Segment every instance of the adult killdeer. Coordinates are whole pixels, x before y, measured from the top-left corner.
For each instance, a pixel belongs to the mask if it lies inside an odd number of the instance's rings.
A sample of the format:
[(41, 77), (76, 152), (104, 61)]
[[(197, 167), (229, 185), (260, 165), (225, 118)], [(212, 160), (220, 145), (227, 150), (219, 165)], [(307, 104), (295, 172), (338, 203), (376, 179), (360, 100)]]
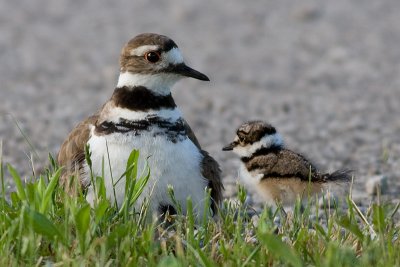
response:
[(241, 125), (238, 129), (233, 142), (222, 149), (225, 151), (231, 150), (241, 157), (240, 176), (246, 186), (248, 186), (258, 192), (266, 202), (273, 205), (278, 202), (285, 206), (293, 204), (298, 197), (306, 196), (310, 193), (316, 193), (321, 191), (328, 182), (340, 182), (349, 181), (351, 176), (349, 171), (336, 171), (330, 174), (321, 172), (309, 161), (303, 156), (284, 147), (283, 140), (281, 136), (272, 125), (259, 121), (251, 121)]
[(79, 177), (81, 186), (87, 190), (87, 200), (92, 203), (94, 199), (93, 187), (90, 183), (89, 169), (85, 160), (84, 149), (87, 143), (90, 148), (93, 174), (99, 176), (104, 172), (107, 195), (111, 201), (115, 199), (120, 207), (124, 197), (125, 179), (120, 180), (115, 186), (115, 197), (112, 183), (125, 173), (127, 160), (132, 150), (137, 148), (140, 152), (139, 169), (143, 169), (147, 160), (151, 173), (149, 181), (144, 191), (138, 200), (137, 205), (141, 205), (145, 197), (150, 197), (149, 212), (161, 214), (175, 209), (167, 191), (168, 184), (173, 186), (176, 200), (180, 203), (183, 212), (186, 211), (187, 197), (191, 197), (195, 211), (201, 217), (204, 210), (204, 193), (206, 188), (210, 188), (212, 201), (208, 201), (214, 211), (222, 196), (223, 187), (220, 178), (220, 170), (218, 164), (206, 151), (202, 150), (193, 132), (177, 107), (171, 94), (171, 88), (180, 78), (189, 77), (205, 81), (210, 81), (207, 76), (185, 65), (182, 55), (174, 41), (165, 36), (149, 33), (139, 35), (132, 39), (123, 47), (120, 57), (120, 73), (117, 86), (111, 97), (97, 113), (78, 124), (71, 132), (62, 145), (58, 155), (58, 163), (67, 170), (62, 177), (63, 185), (70, 189), (70, 180), (73, 175)]

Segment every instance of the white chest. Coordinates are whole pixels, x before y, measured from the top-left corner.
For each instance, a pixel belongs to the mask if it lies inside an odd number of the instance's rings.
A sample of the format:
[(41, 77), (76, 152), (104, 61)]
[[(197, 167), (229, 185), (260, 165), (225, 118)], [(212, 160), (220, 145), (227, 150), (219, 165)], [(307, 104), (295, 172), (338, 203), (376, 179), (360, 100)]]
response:
[(264, 176), (261, 174), (250, 173), (247, 169), (243, 163), (241, 163), (240, 166), (239, 172), (239, 176), (244, 184), (247, 186), (251, 187), (253, 189), (257, 189), (257, 186), (261, 180), (261, 178)]
[[(202, 176), (200, 164), (203, 157), (200, 152), (190, 139), (186, 138), (182, 141), (174, 143), (167, 139), (166, 136), (154, 134), (156, 130), (151, 130), (135, 136), (131, 133), (116, 133), (100, 136), (92, 135), (89, 142), (91, 152), (92, 168), (95, 175), (101, 176), (104, 164), (104, 176), (107, 193), (107, 195), (111, 201), (116, 201), (120, 207), (124, 199), (125, 178), (120, 179), (123, 175), (126, 169), (126, 164), (129, 156), (134, 148), (140, 151), (138, 174), (143, 171), (147, 162), (150, 169), (150, 179), (144, 191), (138, 200), (137, 204), (138, 208), (147, 196), (150, 200), (150, 208), (152, 212), (157, 212), (161, 205), (171, 205), (172, 203), (167, 191), (168, 185), (173, 186), (176, 199), (181, 205), (184, 212), (186, 211), (186, 200), (190, 196), (193, 202), (193, 206), (200, 212), (204, 210), (203, 207), (204, 190), (207, 185), (207, 180)], [(92, 203), (94, 194), (89, 187), (87, 198)], [(114, 183), (119, 179), (121, 180), (116, 184)], [(115, 197), (113, 188), (115, 186)]]
[(244, 184), (246, 188), (253, 192), (256, 192), (262, 199), (264, 201), (270, 205), (274, 205), (275, 203), (274, 199), (270, 192), (269, 191), (268, 187), (263, 186), (262, 183), (263, 174), (256, 173), (255, 171), (251, 172), (249, 172), (243, 163), (241, 163), (239, 171), (239, 175), (243, 184)]

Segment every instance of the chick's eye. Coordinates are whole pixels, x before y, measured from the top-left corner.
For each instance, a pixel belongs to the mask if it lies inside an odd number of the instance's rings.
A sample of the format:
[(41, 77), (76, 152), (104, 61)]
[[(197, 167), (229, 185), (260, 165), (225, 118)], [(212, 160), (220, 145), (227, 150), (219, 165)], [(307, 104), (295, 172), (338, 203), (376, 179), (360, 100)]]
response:
[(159, 61), (160, 59), (160, 55), (159, 53), (155, 51), (150, 51), (152, 52), (147, 52), (144, 56), (146, 60), (152, 63), (155, 63)]
[(245, 138), (242, 136), (238, 136), (239, 141), (242, 142), (243, 142)]

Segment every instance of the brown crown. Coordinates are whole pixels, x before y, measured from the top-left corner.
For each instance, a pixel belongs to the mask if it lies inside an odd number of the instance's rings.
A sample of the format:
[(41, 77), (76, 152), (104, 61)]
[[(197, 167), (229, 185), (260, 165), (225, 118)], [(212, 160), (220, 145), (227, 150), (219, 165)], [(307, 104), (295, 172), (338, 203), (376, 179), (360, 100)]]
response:
[(237, 133), (238, 137), (245, 140), (244, 141), (244, 142), (249, 143), (253, 143), (258, 141), (263, 137), (266, 135), (276, 134), (276, 129), (271, 125), (262, 121), (250, 121), (243, 124), (238, 128)]
[(129, 41), (122, 49), (120, 57), (120, 67), (122, 72), (129, 71), (140, 73), (149, 73), (152, 69), (152, 65), (147, 63), (145, 59), (142, 57), (135, 56), (130, 54), (132, 50), (141, 46), (148, 45), (157, 45), (159, 48), (158, 52), (161, 54), (163, 52), (167, 52), (173, 48), (177, 48), (178, 47), (174, 41), (167, 36), (151, 33), (145, 33), (138, 35)]

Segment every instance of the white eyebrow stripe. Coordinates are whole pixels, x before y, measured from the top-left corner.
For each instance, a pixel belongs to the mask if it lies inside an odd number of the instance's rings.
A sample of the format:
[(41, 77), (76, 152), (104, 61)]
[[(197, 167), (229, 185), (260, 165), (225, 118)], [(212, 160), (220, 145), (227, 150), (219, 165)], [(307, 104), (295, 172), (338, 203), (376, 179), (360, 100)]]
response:
[(130, 54), (133, 56), (142, 56), (148, 51), (154, 51), (159, 50), (159, 46), (155, 45), (142, 45), (144, 46), (140, 46), (130, 51)]

